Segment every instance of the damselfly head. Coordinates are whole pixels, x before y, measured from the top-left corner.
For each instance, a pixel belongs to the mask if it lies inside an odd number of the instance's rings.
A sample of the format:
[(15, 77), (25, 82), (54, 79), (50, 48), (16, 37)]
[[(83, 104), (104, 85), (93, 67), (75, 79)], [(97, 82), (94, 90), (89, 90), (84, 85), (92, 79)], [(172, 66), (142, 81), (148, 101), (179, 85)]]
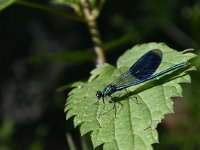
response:
[(98, 101), (103, 95), (101, 91), (97, 91), (96, 93), (96, 97), (98, 98)]

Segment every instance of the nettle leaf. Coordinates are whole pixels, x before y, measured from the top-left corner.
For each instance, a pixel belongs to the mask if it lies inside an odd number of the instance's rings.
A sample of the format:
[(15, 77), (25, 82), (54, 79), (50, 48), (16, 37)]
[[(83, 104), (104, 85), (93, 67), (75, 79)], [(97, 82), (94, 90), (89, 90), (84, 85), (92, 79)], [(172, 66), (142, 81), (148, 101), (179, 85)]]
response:
[(0, 11), (4, 9), (15, 2), (17, 0), (0, 0)]
[(97, 101), (95, 94), (97, 90), (103, 90), (103, 88), (114, 80), (114, 78), (126, 70), (144, 54), (148, 51), (154, 49), (160, 49), (163, 53), (163, 60), (156, 72), (159, 72), (182, 62), (186, 62), (196, 56), (192, 53), (188, 53), (178, 52), (161, 43), (150, 43), (146, 44), (138, 45), (127, 51), (117, 60), (117, 68), (108, 64), (99, 65), (91, 72), (91, 76), (87, 82), (80, 84), (70, 92), (66, 104), (65, 110), (67, 113), (66, 118), (74, 117), (74, 124), (76, 128), (80, 124), (80, 128), (81, 136), (89, 132), (91, 133), (91, 138), (94, 148), (103, 144), (103, 150), (117, 150), (115, 149), (123, 150), (148, 150), (152, 149), (152, 144), (158, 142), (158, 134), (156, 130), (157, 125), (159, 124), (164, 117), (164, 115), (173, 112), (173, 103), (170, 97), (178, 96), (182, 96), (182, 90), (179, 83), (190, 83), (190, 77), (186, 71), (191, 70), (192, 66), (184, 67), (168, 73), (167, 74), (147, 82), (128, 88), (128, 93), (124, 90), (117, 92), (113, 95), (112, 99), (116, 101), (116, 117), (115, 114), (115, 109), (113, 109), (113, 104), (108, 101), (110, 97), (105, 98), (105, 106), (102, 100)]

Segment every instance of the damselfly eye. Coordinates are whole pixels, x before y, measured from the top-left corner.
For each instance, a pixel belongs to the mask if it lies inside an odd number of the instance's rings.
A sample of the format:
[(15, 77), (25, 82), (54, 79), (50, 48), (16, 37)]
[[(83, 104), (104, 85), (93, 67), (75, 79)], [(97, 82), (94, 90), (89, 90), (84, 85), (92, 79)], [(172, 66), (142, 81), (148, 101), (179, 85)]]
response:
[(99, 100), (102, 96), (102, 92), (101, 91), (97, 91), (96, 96)]

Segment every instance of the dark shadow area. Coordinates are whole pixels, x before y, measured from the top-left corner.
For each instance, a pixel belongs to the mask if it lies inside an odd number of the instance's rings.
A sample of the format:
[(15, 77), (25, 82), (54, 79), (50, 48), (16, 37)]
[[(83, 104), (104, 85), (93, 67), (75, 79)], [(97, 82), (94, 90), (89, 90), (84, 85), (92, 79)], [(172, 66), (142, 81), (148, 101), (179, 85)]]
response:
[[(84, 150), (78, 127), (74, 129), (73, 118), (66, 120), (66, 116), (64, 109), (67, 97), (70, 89), (59, 92), (56, 91), (61, 86), (70, 84), (77, 81), (85, 81), (90, 75), (90, 71), (96, 67), (96, 57), (90, 35), (86, 25), (80, 22), (54, 14), (24, 6), (15, 4), (8, 7), (0, 12), (0, 44), (1, 48), (0, 61), (0, 124), (0, 149), (9, 150), (56, 150), (68, 150), (72, 146), (71, 139), (77, 149)], [(150, 2), (146, 0), (137, 1), (128, 0), (124, 1), (107, 1), (98, 20), (98, 25), (102, 39), (104, 44), (107, 62), (114, 65), (118, 57), (126, 51), (135, 45), (148, 42), (164, 42), (169, 46), (180, 51), (189, 48), (195, 48), (194, 53), (199, 54), (200, 32), (200, 5), (199, 1), (193, 0), (189, 1), (183, 0), (165, 1), (155, 0)], [(154, 145), (155, 150), (160, 149), (164, 150), (171, 149), (179, 150), (186, 149), (195, 150), (200, 148), (199, 128), (200, 124), (200, 97), (199, 88), (200, 83), (199, 58), (192, 63), (197, 66), (197, 71), (192, 73), (192, 84), (183, 84), (184, 100), (180, 100), (186, 109), (184, 116), (177, 116), (169, 122), (165, 122), (158, 126), (159, 138), (159, 144)], [(132, 92), (127, 93), (131, 96), (137, 95), (138, 93), (158, 85), (161, 85), (175, 78), (188, 67), (176, 70), (172, 73), (164, 75), (158, 80), (149, 81)], [(30, 0), (33, 2), (59, 9), (72, 12), (66, 7), (53, 6), (49, 0)], [(113, 97), (112, 100), (118, 102), (127, 99), (127, 95), (121, 95), (118, 97)], [(101, 144), (97, 149), (103, 149)], [(90, 146), (92, 141), (86, 142)], [(85, 138), (91, 137), (88, 133)], [(174, 109), (179, 110), (180, 106)]]

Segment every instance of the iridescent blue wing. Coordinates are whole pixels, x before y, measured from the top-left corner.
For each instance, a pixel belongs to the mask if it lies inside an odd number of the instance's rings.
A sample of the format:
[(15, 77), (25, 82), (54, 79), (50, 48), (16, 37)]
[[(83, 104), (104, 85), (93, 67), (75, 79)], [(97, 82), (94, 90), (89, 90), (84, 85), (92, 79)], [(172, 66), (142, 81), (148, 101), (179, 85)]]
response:
[(160, 50), (156, 49), (154, 50), (152, 50), (143, 55), (138, 61), (137, 59), (137, 62), (133, 64), (129, 70), (130, 73), (131, 71), (131, 75), (140, 80), (142, 80), (142, 79), (150, 77), (157, 69), (159, 66), (162, 60), (162, 52)]
[(146, 53), (139, 59), (133, 64), (127, 72), (125, 72), (119, 76), (113, 81), (112, 85), (115, 85), (116, 89), (116, 90), (120, 90), (127, 87), (127, 85), (129, 85), (134, 82), (137, 82), (146, 78), (150, 77), (156, 70), (159, 66), (162, 60), (162, 53), (160, 50), (156, 49), (154, 50), (152, 50)]

